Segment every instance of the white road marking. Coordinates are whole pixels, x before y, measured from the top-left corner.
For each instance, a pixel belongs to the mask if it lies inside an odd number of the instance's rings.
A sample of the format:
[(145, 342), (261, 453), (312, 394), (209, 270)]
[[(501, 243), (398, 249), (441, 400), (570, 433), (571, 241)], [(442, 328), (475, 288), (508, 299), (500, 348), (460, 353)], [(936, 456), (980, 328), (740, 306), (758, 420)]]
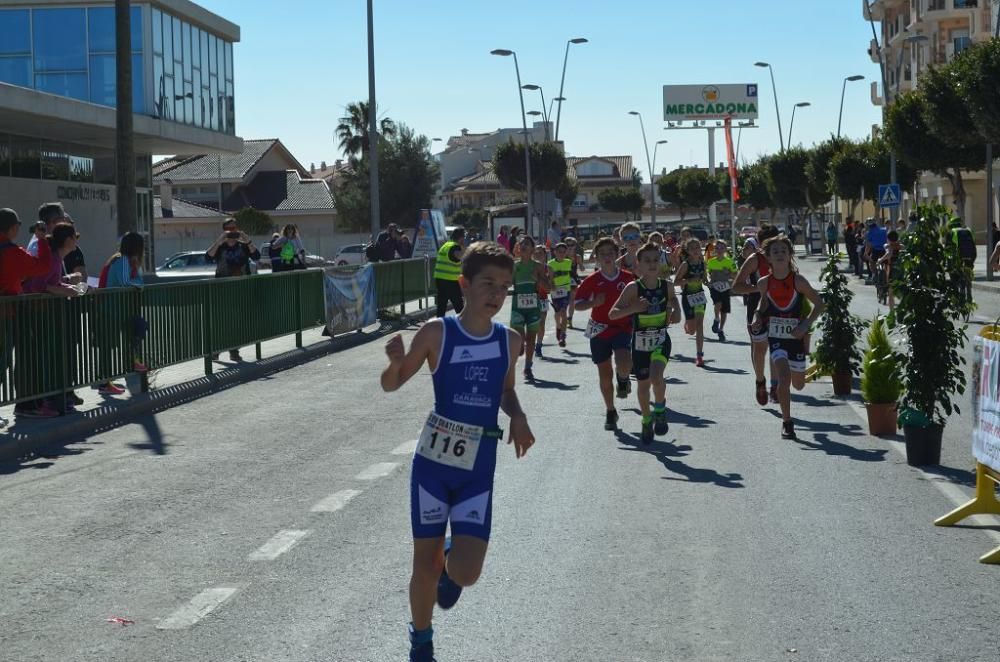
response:
[(220, 606), (236, 593), (238, 589), (234, 587), (219, 587), (204, 590), (193, 598), (189, 603), (181, 607), (159, 623), (155, 628), (163, 630), (173, 630), (189, 628)]
[(360, 490), (346, 489), (337, 492), (325, 498), (314, 505), (309, 512), (322, 512), (333, 513), (345, 507), (349, 501), (362, 493)]
[(393, 455), (412, 455), (415, 451), (417, 444), (419, 440), (411, 440), (403, 443), (396, 447), (392, 452)]
[(374, 480), (386, 476), (392, 472), (395, 468), (399, 466), (399, 463), (384, 462), (371, 465), (358, 474), (355, 478), (357, 480)]
[(312, 532), (309, 530), (281, 530), (268, 541), (258, 549), (249, 555), (249, 561), (273, 560), (282, 554), (290, 550)]
[[(973, 495), (965, 491), (960, 487), (937, 475), (921, 471), (925, 478), (937, 488), (945, 498), (957, 507), (963, 505), (972, 499)], [(997, 517), (985, 515), (978, 515), (967, 518), (961, 522), (965, 524), (983, 526), (995, 526), (998, 522)], [(850, 400), (846, 402), (860, 419), (867, 425), (867, 412), (863, 404)], [(902, 458), (906, 458), (905, 443), (892, 439), (881, 439)], [(981, 531), (1000, 543), (1000, 531), (985, 528)], [(943, 511), (940, 515), (947, 514)], [(919, 467), (912, 467), (919, 470)]]

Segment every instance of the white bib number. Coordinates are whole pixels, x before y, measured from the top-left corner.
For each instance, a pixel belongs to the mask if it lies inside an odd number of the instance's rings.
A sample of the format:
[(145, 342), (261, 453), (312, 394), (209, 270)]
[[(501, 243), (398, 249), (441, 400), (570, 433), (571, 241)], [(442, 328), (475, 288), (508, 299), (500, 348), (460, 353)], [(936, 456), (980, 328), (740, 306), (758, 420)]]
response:
[(608, 324), (600, 323), (590, 318), (585, 333), (585, 337), (589, 339), (597, 336), (604, 332), (608, 328)]
[(564, 287), (560, 287), (551, 292), (551, 297), (554, 299), (559, 299), (564, 298), (569, 296), (569, 289)]
[(700, 306), (704, 306), (706, 303), (706, 296), (703, 290), (698, 292), (688, 295), (687, 300), (690, 307), (694, 308)]
[(516, 297), (517, 308), (522, 309), (538, 308), (538, 299), (537, 294), (532, 293), (530, 294), (517, 294)]
[(725, 292), (731, 290), (731, 284), (727, 281), (719, 281), (717, 282), (711, 283), (710, 287), (714, 290), (718, 292)]
[(794, 339), (793, 332), (799, 324), (801, 320), (794, 318), (770, 317), (768, 336), (773, 339)]
[(482, 427), (457, 422), (432, 412), (428, 417), (417, 445), (416, 454), (437, 463), (469, 471), (474, 468), (484, 430)]
[(666, 329), (644, 329), (636, 331), (634, 339), (635, 347), (635, 351), (646, 352), (651, 352), (663, 344), (666, 338)]

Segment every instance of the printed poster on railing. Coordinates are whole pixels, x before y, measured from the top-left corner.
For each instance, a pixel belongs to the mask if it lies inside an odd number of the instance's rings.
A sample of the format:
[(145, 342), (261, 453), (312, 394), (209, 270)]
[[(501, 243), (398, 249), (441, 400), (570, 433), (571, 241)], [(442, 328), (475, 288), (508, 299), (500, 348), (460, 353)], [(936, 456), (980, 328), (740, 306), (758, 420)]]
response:
[(356, 330), (375, 323), (377, 319), (374, 268), (371, 264), (355, 271), (350, 271), (333, 268), (325, 270), (324, 287), (327, 328), (331, 336)]
[(1000, 471), (1000, 342), (978, 335), (974, 340), (974, 356), (972, 374), (973, 440), (973, 454), (977, 461), (996, 471)]

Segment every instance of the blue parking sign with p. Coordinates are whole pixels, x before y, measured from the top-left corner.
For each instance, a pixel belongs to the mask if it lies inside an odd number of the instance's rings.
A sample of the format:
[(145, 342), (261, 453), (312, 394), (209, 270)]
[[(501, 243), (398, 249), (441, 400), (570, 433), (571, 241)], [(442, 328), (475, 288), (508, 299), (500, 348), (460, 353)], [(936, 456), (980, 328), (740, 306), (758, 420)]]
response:
[(885, 185), (879, 185), (878, 198), (880, 208), (895, 208), (900, 206), (901, 202), (901, 191), (898, 184), (889, 184)]
[(757, 97), (757, 92), (758, 86), (755, 84), (748, 84), (747, 87), (746, 97)]

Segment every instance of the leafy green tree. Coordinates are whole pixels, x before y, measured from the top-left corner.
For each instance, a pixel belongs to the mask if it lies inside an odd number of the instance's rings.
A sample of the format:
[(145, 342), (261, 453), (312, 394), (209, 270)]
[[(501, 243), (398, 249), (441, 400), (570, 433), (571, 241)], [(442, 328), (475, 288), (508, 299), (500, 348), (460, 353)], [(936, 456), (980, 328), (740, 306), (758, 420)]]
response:
[[(542, 191), (556, 191), (566, 177), (567, 168), (564, 154), (556, 143), (548, 141), (541, 143), (531, 143), (530, 148), (531, 181), (533, 190)], [(497, 147), (494, 153), (493, 164), (494, 170), (499, 180), (505, 187), (520, 191), (526, 190), (525, 154), (523, 142), (516, 142), (512, 139), (506, 143)]]
[(680, 192), (679, 180), (682, 170), (677, 170), (662, 176), (656, 181), (657, 189), (657, 193), (660, 199), (670, 204), (677, 206), (682, 221), (684, 220), (686, 203)]
[(637, 215), (641, 210), (644, 203), (644, 199), (639, 190), (630, 186), (628, 187), (616, 187), (603, 190), (598, 194), (598, 201), (603, 208), (611, 212), (625, 214), (625, 219), (630, 220), (629, 214)]
[(248, 235), (254, 235), (258, 236), (271, 234), (275, 228), (275, 224), (271, 216), (265, 212), (251, 207), (246, 207), (235, 213), (234, 217), (237, 221), (239, 228)]
[[(852, 214), (862, 198), (862, 192), (868, 179), (865, 172), (867, 165), (864, 150), (859, 143), (848, 142), (832, 157), (829, 168), (830, 187), (836, 195), (842, 199), (849, 201)], [(870, 191), (864, 190), (865, 197), (870, 197)]]
[(579, 185), (575, 178), (572, 179), (567, 175), (555, 190), (556, 197), (561, 201), (564, 214), (569, 210), (579, 194)]
[[(398, 124), (392, 138), (379, 143), (379, 183), (381, 219), (382, 225), (394, 222), (404, 225), (413, 225), (420, 209), (429, 207), (440, 178), (438, 167), (430, 152), (430, 140), (425, 136), (419, 135), (404, 124)], [(343, 177), (334, 190), (338, 220), (341, 227), (350, 231), (361, 232), (367, 230), (370, 225), (369, 163), (365, 156), (355, 161), (351, 172)]]
[(984, 150), (982, 146), (958, 147), (949, 146), (930, 130), (925, 120), (929, 112), (924, 91), (918, 89), (902, 95), (892, 104), (887, 113), (884, 133), (887, 141), (899, 160), (914, 170), (933, 172), (948, 179), (952, 187), (954, 202), (959, 215), (963, 215), (966, 197), (962, 169), (975, 170), (984, 165)]
[(961, 91), (969, 109), (971, 117), (981, 136), (995, 144), (1000, 143), (1000, 40), (994, 39), (976, 44), (962, 53), (955, 61), (964, 84)]
[[(980, 163), (972, 168), (979, 171), (985, 164), (985, 142), (972, 118), (969, 105), (963, 95), (968, 60), (960, 57), (943, 66), (931, 67), (922, 75), (920, 87), (925, 102), (922, 107), (923, 119), (930, 134), (940, 140), (948, 149), (962, 150), (979, 148)], [(966, 196), (963, 179), (960, 171), (953, 170), (950, 180), (953, 186), (954, 199), (958, 213), (963, 216)]]
[(641, 188), (642, 180), (642, 172), (633, 166), (631, 174), (631, 184), (633, 188)]
[(768, 182), (768, 190), (776, 206), (792, 209), (811, 209), (823, 202), (814, 202), (812, 198), (822, 198), (822, 192), (812, 188), (805, 169), (809, 159), (809, 153), (801, 147), (793, 147), (771, 157), (767, 162)]
[(808, 160), (806, 166), (806, 175), (809, 182), (810, 191), (819, 192), (821, 200), (812, 200), (813, 208), (823, 205), (832, 198), (834, 193), (830, 175), (830, 165), (834, 156), (848, 144), (848, 139), (831, 136), (830, 138), (815, 146), (808, 151)]
[(470, 208), (461, 208), (450, 217), (450, 225), (462, 226), (469, 230), (474, 230), (478, 232), (482, 232), (486, 229), (488, 221), (488, 214), (484, 209)]
[(768, 186), (767, 163), (768, 157), (763, 157), (754, 163), (741, 169), (740, 190), (741, 200), (757, 212), (767, 209), (771, 209), (773, 214), (775, 206), (771, 197)]
[(687, 206), (694, 207), (700, 210), (706, 210), (713, 203), (720, 199), (717, 180), (711, 177), (706, 169), (688, 168), (683, 171), (679, 178), (678, 183), (680, 194)]
[[(350, 159), (365, 158), (369, 149), (369, 129), (370, 119), (368, 102), (363, 101), (349, 103), (345, 109), (346, 115), (340, 118), (336, 133), (341, 151)], [(396, 132), (395, 122), (388, 118), (384, 118), (378, 121), (380, 133), (382, 139), (392, 138)]]

